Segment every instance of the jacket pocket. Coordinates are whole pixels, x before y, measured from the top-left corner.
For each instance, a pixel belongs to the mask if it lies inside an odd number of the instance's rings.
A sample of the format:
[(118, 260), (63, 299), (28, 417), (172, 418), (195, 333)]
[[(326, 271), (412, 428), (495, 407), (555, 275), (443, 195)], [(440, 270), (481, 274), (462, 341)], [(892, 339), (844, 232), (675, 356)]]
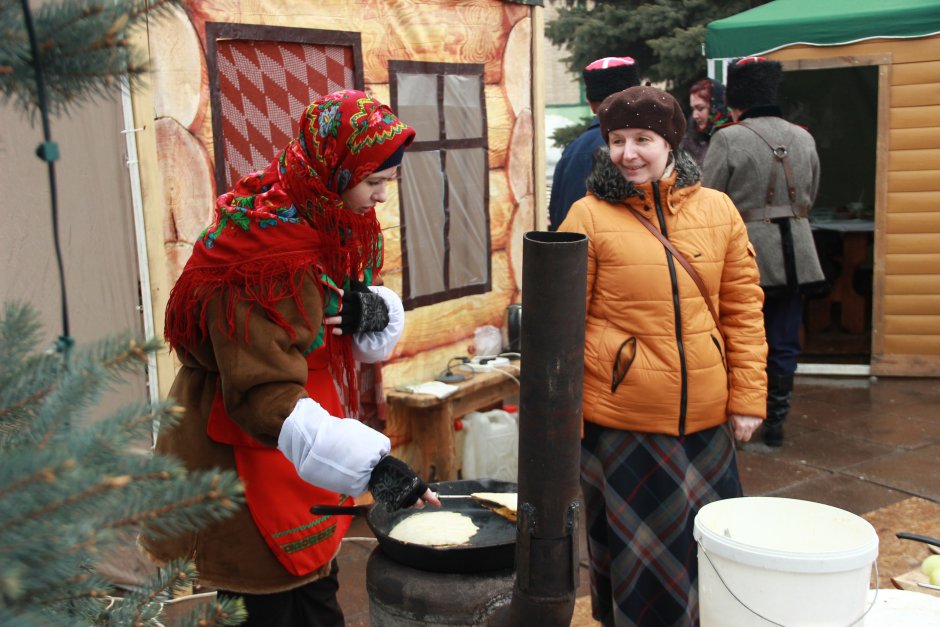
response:
[[(611, 393), (615, 393), (617, 389), (625, 377), (636, 357), (637, 351), (637, 340), (635, 336), (623, 341), (620, 345), (614, 358), (612, 368), (611, 389)], [(628, 355), (624, 354), (626, 348)]]
[(720, 357), (722, 363), (726, 371), (728, 370), (728, 366), (720, 341), (713, 335), (709, 336), (717, 350)]

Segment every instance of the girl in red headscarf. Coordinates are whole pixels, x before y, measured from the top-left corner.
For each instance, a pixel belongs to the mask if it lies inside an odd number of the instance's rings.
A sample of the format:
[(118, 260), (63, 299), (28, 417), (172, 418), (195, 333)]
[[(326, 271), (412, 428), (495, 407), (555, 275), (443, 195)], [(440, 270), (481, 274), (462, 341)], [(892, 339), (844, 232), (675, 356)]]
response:
[(384, 105), (360, 91), (348, 90), (323, 96), (304, 110), (298, 134), (268, 167), (245, 177), (217, 200), (214, 220), (195, 243), (193, 253), (168, 300), (165, 336), (183, 364), (169, 394), (186, 409), (181, 423), (160, 433), (156, 450), (180, 457), (190, 469), (236, 468), (245, 486), (246, 503), (236, 515), (196, 533), (169, 538), (143, 537), (143, 544), (158, 558), (194, 557), (202, 583), (244, 596), (251, 625), (343, 625), (343, 615), (336, 601), (335, 557), (351, 518), (310, 514), (311, 505), (341, 505), (370, 488), (376, 500), (392, 507), (440, 503), (408, 466), (390, 456), (389, 438), (353, 419), (358, 403), (355, 363), (386, 360), (402, 333), (405, 313), (395, 292), (372, 283), (383, 262), (382, 237), (373, 205), (381, 202), (415, 133)]

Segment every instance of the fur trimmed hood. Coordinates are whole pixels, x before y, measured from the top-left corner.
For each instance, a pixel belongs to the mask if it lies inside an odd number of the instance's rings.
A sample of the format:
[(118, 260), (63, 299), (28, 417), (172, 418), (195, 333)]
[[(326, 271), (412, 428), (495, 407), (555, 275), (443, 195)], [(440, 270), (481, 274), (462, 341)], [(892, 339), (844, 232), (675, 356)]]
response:
[[(639, 188), (625, 178), (610, 159), (607, 146), (602, 146), (594, 151), (594, 165), (591, 173), (586, 181), (587, 191), (602, 200), (614, 203), (621, 203), (628, 198), (644, 198), (643, 190)], [(690, 187), (698, 183), (701, 177), (701, 172), (696, 162), (683, 149), (673, 151), (675, 161), (676, 181), (674, 186), (676, 190)]]

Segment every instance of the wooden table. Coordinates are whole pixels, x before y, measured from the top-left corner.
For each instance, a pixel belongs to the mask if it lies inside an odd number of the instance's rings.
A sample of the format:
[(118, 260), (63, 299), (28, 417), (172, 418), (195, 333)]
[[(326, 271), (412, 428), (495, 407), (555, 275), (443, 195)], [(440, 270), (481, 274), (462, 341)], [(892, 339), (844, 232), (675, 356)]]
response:
[(837, 303), (841, 304), (840, 316), (838, 322), (842, 329), (851, 334), (865, 334), (870, 305), (867, 297), (854, 289), (853, 280), (857, 269), (867, 260), (872, 243), (874, 227), (873, 220), (852, 220), (836, 220), (813, 223), (812, 228), (816, 230), (825, 230), (837, 232), (841, 235), (842, 249), (836, 258), (842, 266), (842, 272), (833, 283), (830, 293), (823, 299), (811, 300), (808, 309), (809, 318), (807, 322), (809, 331), (820, 331), (825, 329), (831, 324), (832, 304)]
[(405, 392), (390, 388), (386, 389), (386, 401), (391, 412), (403, 412), (411, 423), (411, 436), (420, 451), (420, 459), (415, 462), (415, 469), (425, 482), (455, 480), (457, 476), (454, 421), (465, 414), (485, 408), (517, 394), (519, 390), (518, 381), (519, 370), (517, 365), (512, 365), (496, 371), (475, 372), (469, 380), (454, 384), (460, 389), (446, 398), (440, 399), (432, 395)]

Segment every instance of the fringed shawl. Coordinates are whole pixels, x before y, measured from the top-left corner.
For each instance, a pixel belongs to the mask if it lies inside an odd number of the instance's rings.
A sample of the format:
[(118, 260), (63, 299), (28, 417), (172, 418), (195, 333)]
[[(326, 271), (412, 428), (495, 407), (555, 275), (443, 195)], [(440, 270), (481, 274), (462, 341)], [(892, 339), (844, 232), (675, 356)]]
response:
[[(369, 279), (383, 264), (380, 227), (373, 209), (360, 216), (345, 208), (340, 193), (361, 183), (401, 147), (409, 145), (416, 134), (384, 105), (360, 91), (346, 90), (324, 96), (308, 106), (300, 120), (298, 135), (267, 168), (247, 175), (217, 199), (214, 221), (195, 242), (192, 254), (169, 297), (166, 314), (165, 337), (173, 350), (187, 350), (207, 340), (207, 303), (217, 300), (220, 305), (219, 325), (231, 339), (236, 335), (236, 309), (241, 302), (260, 309), (293, 339), (297, 333), (279, 313), (275, 305), (286, 299), (293, 299), (308, 325), (312, 326), (301, 301), (300, 287), (306, 277), (314, 278), (324, 298), (324, 310), (331, 314), (330, 305), (339, 301), (331, 296), (351, 279)], [(358, 398), (350, 337), (321, 333), (330, 354), (333, 373), (352, 412), (357, 410)], [(244, 339), (249, 342), (246, 325)]]

